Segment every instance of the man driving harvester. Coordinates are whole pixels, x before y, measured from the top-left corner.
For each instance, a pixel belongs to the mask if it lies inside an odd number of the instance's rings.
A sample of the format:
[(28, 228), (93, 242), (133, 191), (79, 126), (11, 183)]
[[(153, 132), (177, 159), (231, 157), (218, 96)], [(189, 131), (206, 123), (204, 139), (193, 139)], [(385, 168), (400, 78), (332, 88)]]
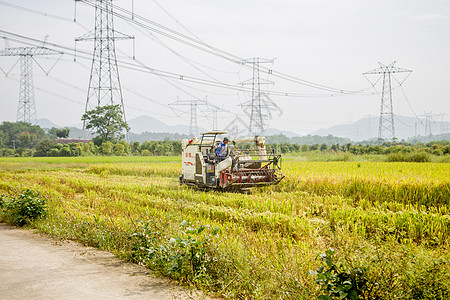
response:
[[(247, 137), (232, 139), (225, 137), (229, 132), (214, 130), (201, 134), (201, 140), (195, 137), (190, 140), (184, 139), (181, 144), (182, 148), (182, 172), (179, 179), (181, 185), (193, 186), (199, 188), (245, 192), (252, 187), (265, 186), (277, 184), (285, 177), (281, 170), (281, 155), (276, 153), (274, 149), (266, 150), (265, 145), (265, 137), (261, 136)], [(242, 145), (246, 148), (239, 149), (238, 146), (244, 143), (250, 143), (250, 145)], [(217, 136), (222, 136), (222, 140)]]
[(218, 146), (216, 150), (216, 154), (218, 158), (219, 161), (224, 160), (226, 157), (228, 153), (228, 147), (227, 145), (229, 140), (226, 136), (221, 143)]

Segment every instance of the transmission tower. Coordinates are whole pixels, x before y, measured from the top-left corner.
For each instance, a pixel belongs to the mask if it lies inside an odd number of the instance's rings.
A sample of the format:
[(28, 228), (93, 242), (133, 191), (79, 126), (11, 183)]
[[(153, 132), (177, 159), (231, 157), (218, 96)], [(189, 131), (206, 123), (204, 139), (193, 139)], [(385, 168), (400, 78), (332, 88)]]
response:
[(173, 110), (172, 106), (188, 106), (191, 108), (189, 109), (190, 115), (190, 134), (195, 136), (198, 135), (198, 123), (197, 118), (198, 106), (207, 106), (209, 105), (207, 101), (205, 100), (181, 100), (177, 99), (177, 101), (173, 103), (169, 104), (169, 105)]
[(222, 127), (219, 129), (218, 121), (218, 117), (219, 113), (221, 114), (234, 115), (236, 114), (222, 107), (217, 106), (212, 103), (207, 101), (207, 109), (205, 112), (210, 114), (210, 115), (212, 119), (212, 130), (221, 130), (224, 128)]
[[(394, 119), (392, 99), (392, 78), (396, 81), (401, 85), (405, 81), (412, 71), (395, 67), (394, 68), (395, 61), (389, 65), (385, 65), (379, 62), (380, 67), (362, 74), (371, 82), (374, 87), (379, 81), (382, 77), (382, 84), (381, 105), (380, 114), (378, 135), (378, 139), (394, 141), (395, 137)], [(406, 77), (400, 82), (391, 74), (396, 73), (408, 73)], [(373, 74), (381, 75), (373, 84), (366, 75), (371, 75)]]
[(208, 113), (209, 111), (212, 115), (212, 130), (218, 130), (218, 113), (219, 111), (223, 111), (223, 109), (210, 103), (206, 103), (208, 104)]
[(228, 132), (230, 136), (236, 137), (243, 136), (247, 134), (248, 134), (248, 124), (241, 119), (237, 114), (236, 117), (230, 122), (228, 126), (226, 126), (224, 130)]
[(443, 113), (440, 113), (440, 132), (441, 134), (446, 133), (450, 130), (448, 130), (449, 124), (446, 120), (447, 120), (447, 114)]
[[(63, 53), (52, 50), (43, 46), (39, 47), (9, 47), (5, 41), (5, 49), (0, 52), (0, 56), (19, 56), (21, 75), (20, 74), (19, 103), (17, 113), (16, 121), (19, 122), (35, 123), (37, 120), (37, 116), (34, 91), (33, 76), (33, 68), (32, 70), (34, 56), (55, 55), (58, 54), (62, 55)], [(47, 75), (49, 73), (44, 71)]]
[(430, 111), (429, 113), (425, 113), (425, 136), (430, 136), (432, 135), (432, 131), (431, 127), (433, 120), (433, 115)]
[[(87, 2), (95, 2), (95, 26), (94, 30), (80, 37), (75, 39), (76, 42), (81, 41), (94, 41), (94, 50), (93, 54), (85, 112), (97, 107), (108, 105), (115, 105), (119, 104), (121, 106), (124, 120), (126, 121), (125, 111), (123, 102), (123, 98), (119, 76), (115, 47), (115, 40), (135, 39), (133, 37), (114, 30), (113, 15), (113, 7), (112, 0), (93, 0)], [(82, 0), (75, 0), (76, 2)]]
[(264, 132), (267, 126), (267, 122), (271, 117), (271, 111), (275, 108), (281, 111), (277, 105), (264, 93), (261, 90), (261, 84), (274, 84), (274, 82), (260, 78), (260, 63), (273, 63), (274, 59), (265, 59), (258, 57), (242, 61), (243, 64), (252, 64), (253, 74), (252, 79), (242, 82), (241, 85), (252, 85), (252, 95), (250, 101), (242, 104), (245, 112), (249, 115), (250, 119), (248, 129), (250, 135), (258, 135)]
[(437, 127), (436, 121), (434, 119), (440, 115), (434, 114), (431, 112), (424, 112), (424, 114), (422, 115), (417, 116), (425, 119), (423, 123), (423, 121), (419, 119), (422, 124), (424, 127), (424, 134), (425, 136), (429, 136), (433, 135), (433, 131), (432, 127)]

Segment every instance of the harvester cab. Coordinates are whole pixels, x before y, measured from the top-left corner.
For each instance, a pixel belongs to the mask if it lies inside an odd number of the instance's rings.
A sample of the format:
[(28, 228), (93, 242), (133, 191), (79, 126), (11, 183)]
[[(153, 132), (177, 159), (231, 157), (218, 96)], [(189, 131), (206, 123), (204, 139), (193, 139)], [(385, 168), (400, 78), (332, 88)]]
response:
[[(281, 168), (281, 155), (276, 154), (274, 150), (266, 150), (265, 137), (261, 136), (248, 137), (244, 138), (230, 139), (228, 145), (225, 157), (218, 157), (216, 150), (222, 140), (220, 137), (228, 133), (224, 131), (203, 132), (200, 139), (194, 138), (190, 140), (186, 139), (182, 140), (182, 173), (179, 178), (180, 184), (184, 184), (194, 186), (201, 188), (208, 188), (226, 190), (243, 190), (250, 187), (272, 185), (279, 183), (284, 177)], [(253, 148), (247, 145), (253, 143)]]

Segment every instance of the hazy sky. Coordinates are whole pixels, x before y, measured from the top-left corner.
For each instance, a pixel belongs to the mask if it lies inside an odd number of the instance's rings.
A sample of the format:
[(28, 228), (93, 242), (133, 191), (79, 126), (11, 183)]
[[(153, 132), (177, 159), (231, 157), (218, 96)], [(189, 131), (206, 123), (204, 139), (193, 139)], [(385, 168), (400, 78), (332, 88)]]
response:
[[(343, 1), (329, 0), (304, 1), (282, 0), (231, 0), (223, 1), (189, 0), (134, 0), (135, 13), (183, 34), (196, 37), (206, 43), (241, 58), (275, 58), (274, 64), (264, 64), (275, 71), (315, 83), (340, 89), (356, 91), (369, 88), (370, 84), (361, 73), (380, 67), (377, 62), (388, 64), (397, 60), (396, 66), (414, 71), (401, 87), (394, 90), (394, 113), (408, 116), (421, 115), (427, 112), (450, 114), (449, 88), (450, 82), (450, 0)], [(360, 95), (344, 96), (313, 88), (262, 73), (261, 78), (274, 81), (275, 85), (264, 85), (264, 89), (289, 93), (319, 95), (308, 97), (269, 96), (282, 109), (283, 114), (274, 113), (269, 127), (305, 134), (335, 124), (352, 122), (369, 115), (380, 115), (380, 98), (376, 95)], [(180, 100), (206, 99), (225, 110), (239, 114), (244, 121), (249, 120), (239, 105), (251, 99), (249, 93), (163, 78), (153, 74), (119, 68), (127, 119), (147, 114), (169, 124), (189, 124), (189, 113), (178, 117), (167, 104)], [(116, 30), (136, 37), (136, 59), (148, 67), (235, 85), (252, 77), (251, 69), (192, 48), (128, 23), (116, 17), (114, 21)], [(75, 4), (70, 0), (8, 0), (0, 2), (0, 29), (41, 40), (48, 35), (48, 42), (74, 48), (74, 39), (88, 32), (94, 25), (94, 9), (84, 4), (77, 3), (77, 23), (73, 23)], [(72, 54), (63, 56), (47, 77), (40, 67), (48, 71), (56, 61), (57, 57), (36, 57), (33, 66), (36, 103), (38, 118), (46, 118), (62, 126), (69, 126), (79, 122), (85, 107), (90, 70), (90, 61), (79, 57), (75, 63)], [(0, 121), (15, 121), (18, 107), (20, 69), (18, 63), (7, 76), (0, 72)], [(123, 62), (132, 62), (133, 44), (130, 40), (116, 42), (117, 58)], [(0, 57), (0, 68), (7, 73), (17, 61), (18, 57)], [(219, 127), (224, 128), (234, 119), (232, 113), (219, 113)], [(199, 127), (212, 128), (212, 120), (204, 117), (208, 112), (199, 112)], [(50, 14), (46, 16), (4, 5), (8, 3)], [(131, 0), (118, 0), (113, 3), (130, 11), (132, 7)], [(76, 48), (92, 51), (92, 42), (78, 42)], [(180, 107), (178, 112), (187, 111), (189, 107)], [(11, 43), (15, 47), (24, 45)]]

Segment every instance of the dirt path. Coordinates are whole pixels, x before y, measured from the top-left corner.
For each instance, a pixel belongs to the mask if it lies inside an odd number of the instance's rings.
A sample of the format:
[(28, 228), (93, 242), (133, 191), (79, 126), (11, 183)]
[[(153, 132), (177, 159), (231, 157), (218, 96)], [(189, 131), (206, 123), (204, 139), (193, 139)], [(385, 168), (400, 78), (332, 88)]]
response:
[(142, 267), (119, 259), (107, 252), (92, 248), (83, 246), (74, 242), (57, 242), (44, 236), (0, 223), (0, 299), (200, 299), (199, 294), (195, 294), (164, 279), (160, 279), (148, 274), (149, 270)]

